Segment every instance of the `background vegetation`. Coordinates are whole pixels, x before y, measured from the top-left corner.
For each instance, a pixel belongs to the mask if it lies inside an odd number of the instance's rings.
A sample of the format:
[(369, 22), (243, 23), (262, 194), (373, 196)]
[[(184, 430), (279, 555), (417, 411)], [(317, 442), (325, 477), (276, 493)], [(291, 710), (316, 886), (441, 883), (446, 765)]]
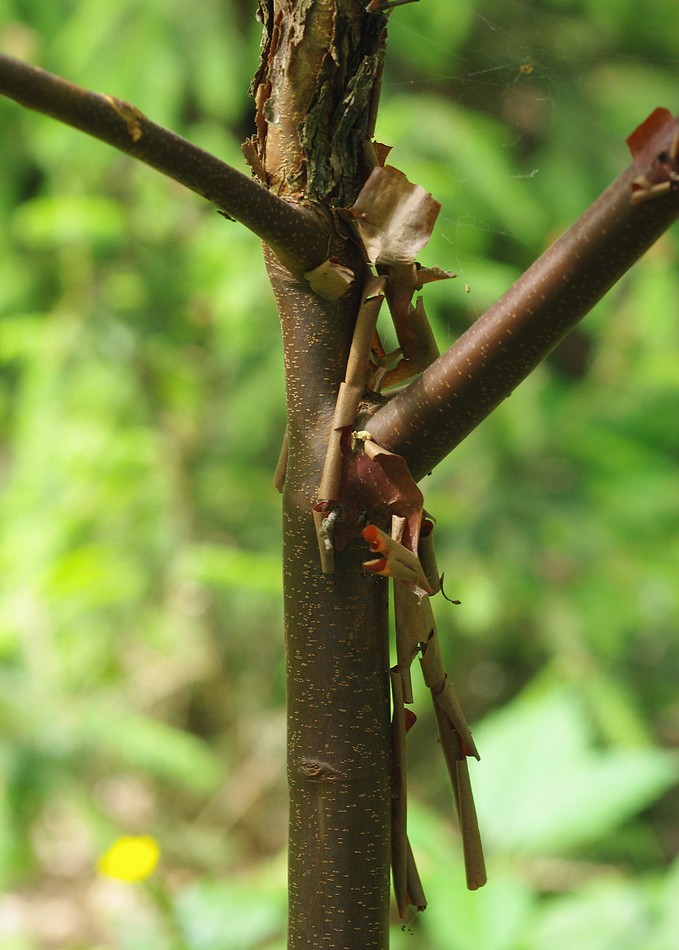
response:
[[(275, 313), (256, 240), (159, 175), (55, 123), (0, 101), (2, 171), (0, 206), (0, 950), (168, 950), (283, 950), (285, 909), (285, 800), (279, 500), (270, 483), (284, 425), (281, 357)], [(484, 758), (472, 772), (489, 858), (490, 885), (477, 895), (465, 893), (449, 794), (424, 691), (415, 700), (419, 723), (410, 741), (411, 833), (431, 907), (407, 929), (393, 928), (396, 950), (561, 950), (668, 950), (679, 932), (679, 800), (677, 793), (679, 627), (679, 270), (677, 230), (665, 236), (572, 337), (426, 482), (427, 508), (438, 518), (439, 560), (459, 607), (437, 605), (449, 665)], [(438, 229), (422, 260), (457, 271), (458, 280), (427, 291), (440, 345), (451, 342), (629, 162), (623, 139), (658, 104), (677, 110), (674, 0), (660, 0), (642, 12), (630, 0), (424, 0), (395, 11), (378, 137), (394, 146), (393, 162), (444, 203)], [(253, 112), (246, 93), (260, 38), (252, 0), (91, 3), (0, 0), (0, 46), (96, 90), (118, 95), (237, 166)], [(143, 883), (125, 883), (96, 872), (98, 857), (121, 835), (151, 835), (161, 844), (160, 868)]]

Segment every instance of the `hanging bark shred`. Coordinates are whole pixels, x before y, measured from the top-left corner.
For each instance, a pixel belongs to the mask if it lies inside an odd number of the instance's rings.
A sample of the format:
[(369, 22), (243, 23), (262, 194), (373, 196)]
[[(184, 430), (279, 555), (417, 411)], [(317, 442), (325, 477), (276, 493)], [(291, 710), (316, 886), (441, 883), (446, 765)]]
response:
[[(362, 563), (366, 572), (393, 578), (397, 665), (390, 671), (392, 690), (392, 791), (391, 836), (392, 872), (396, 903), (402, 920), (415, 908), (424, 909), (426, 902), (407, 834), (406, 775), (406, 737), (408, 718), (404, 704), (413, 702), (411, 666), (418, 653), (426, 685), (431, 692), (441, 745), (451, 782), (460, 827), (468, 887), (473, 890), (485, 884), (485, 868), (466, 757), (479, 755), (442, 660), (429, 597), (441, 588), (432, 537), (433, 522), (423, 514), (423, 497), (402, 457), (385, 450), (372, 439), (369, 429), (357, 425), (358, 408), (366, 389), (374, 393), (423, 371), (439, 354), (420, 296), (413, 305), (413, 297), (426, 283), (455, 276), (439, 268), (421, 268), (414, 258), (428, 241), (441, 206), (422, 187), (412, 184), (399, 170), (383, 164), (387, 151), (374, 147), (367, 158), (373, 169), (347, 215), (369, 263), (379, 275), (368, 278), (360, 303), (343, 383), (339, 388), (325, 462), (314, 512), (322, 571), (334, 571), (334, 553), (360, 532), (374, 555)], [(335, 274), (330, 261), (306, 276), (320, 296), (342, 292), (341, 283), (349, 277)], [(399, 344), (397, 351), (386, 353), (376, 328), (380, 303), (386, 297)]]
[[(367, 430), (359, 440), (354, 429), (360, 400), (366, 390), (378, 393), (382, 386), (400, 382), (425, 368), (439, 353), (420, 298), (413, 307), (412, 296), (427, 283), (454, 276), (439, 268), (421, 268), (414, 257), (428, 241), (441, 206), (426, 190), (409, 182), (404, 174), (391, 166), (376, 164), (347, 214), (368, 261), (376, 266), (379, 275), (368, 278), (357, 317), (344, 380), (339, 388), (326, 459), (314, 511), (322, 569), (327, 573), (334, 571), (332, 550), (358, 534), (367, 520), (374, 523), (397, 513), (408, 520), (404, 545), (416, 556), (423, 500), (403, 460), (374, 444)], [(339, 273), (330, 261), (306, 275), (321, 297), (340, 292), (351, 279), (344, 269)], [(376, 328), (379, 306), (386, 295), (400, 344), (396, 353), (386, 354)], [(337, 507), (342, 514), (335, 519), (332, 543), (328, 538), (328, 512)], [(383, 162), (388, 150), (386, 146), (373, 146), (372, 161)], [(395, 368), (389, 366), (401, 354), (402, 358)], [(347, 432), (355, 432), (349, 447)]]
[(436, 556), (434, 541), (434, 521), (429, 517), (423, 517), (419, 535), (418, 548), (418, 555), (424, 572), (433, 593), (437, 593), (441, 589), (442, 581), (442, 577), (439, 572)]
[(392, 797), (391, 820), (391, 857), (394, 894), (400, 918), (404, 918), (407, 914), (408, 890), (407, 801), (406, 772), (406, 735), (407, 731), (402, 683), (398, 668), (390, 670), (392, 694), (392, 725), (391, 732), (392, 754)]
[(421, 491), (411, 476), (407, 465), (402, 457), (386, 450), (371, 440), (369, 432), (354, 433), (354, 444), (358, 441), (363, 450), (351, 451), (351, 433), (344, 437), (345, 462), (342, 495), (345, 520), (339, 527), (337, 542), (340, 547), (353, 538), (360, 536), (368, 515), (370, 522), (386, 528), (390, 525), (392, 516), (398, 515), (406, 519), (401, 543), (410, 551), (416, 554), (424, 499)]
[[(358, 412), (359, 404), (365, 389), (370, 350), (380, 307), (383, 301), (385, 278), (370, 275), (366, 281), (353, 335), (344, 378), (339, 387), (323, 470), (313, 514), (319, 546), (321, 566), (324, 573), (334, 573), (334, 525), (339, 519), (338, 512), (342, 511), (342, 520), (346, 520), (346, 504), (342, 500), (343, 459), (342, 436), (352, 429)], [(335, 514), (331, 522), (327, 519), (333, 509)]]
[[(420, 297), (413, 306), (412, 296), (428, 282), (454, 277), (452, 273), (439, 268), (421, 268), (414, 258), (429, 240), (441, 206), (425, 189), (410, 182), (404, 174), (392, 166), (379, 164), (374, 168), (352, 207), (348, 209), (349, 220), (363, 248), (367, 261), (377, 267), (378, 272), (387, 276), (386, 296), (400, 348), (387, 358), (378, 335), (374, 349), (377, 354), (371, 379), (376, 391), (400, 383), (422, 371), (440, 355)], [(402, 356), (396, 367), (390, 368), (391, 356)], [(376, 161), (385, 153), (375, 151)]]
[[(412, 889), (408, 873), (408, 862), (404, 857), (404, 847), (408, 852), (405, 764), (405, 719), (401, 706), (414, 702), (410, 667), (418, 653), (425, 683), (431, 694), (440, 742), (451, 784), (462, 840), (467, 886), (472, 891), (486, 883), (485, 863), (467, 763), (467, 757), (479, 758), (479, 753), (452, 684), (443, 664), (436, 625), (427, 593), (407, 572), (414, 570), (415, 563), (424, 578), (425, 572), (421, 560), (403, 558), (402, 547), (394, 537), (390, 539), (372, 525), (363, 532), (372, 550), (383, 554), (383, 563), (369, 562), (363, 567), (389, 574), (394, 578), (394, 607), (397, 665), (390, 670), (393, 701), (392, 738), (393, 758), (392, 825), (392, 868), (396, 901), (401, 917), (405, 918), (407, 904), (421, 906), (413, 895), (419, 885), (419, 877), (413, 877)], [(438, 581), (438, 571), (433, 545), (433, 522), (425, 517), (418, 548), (424, 554), (429, 573)], [(404, 563), (404, 571), (400, 572), (401, 560), (397, 560), (395, 569), (388, 571), (388, 552), (395, 552)], [(392, 533), (399, 534), (404, 529), (403, 519), (392, 519)], [(413, 861), (413, 876), (417, 874)]]
[[(430, 631), (428, 640), (422, 644), (421, 666), (425, 682), (431, 692), (440, 742), (453, 790), (462, 839), (467, 885), (470, 890), (475, 890), (484, 885), (487, 879), (483, 851), (469, 775), (467, 760), (468, 756), (480, 757), (451, 682), (443, 666), (434, 618), (432, 613), (428, 625)], [(426, 604), (430, 611), (427, 597)]]
[(412, 910), (424, 911), (427, 904), (412, 850), (407, 834), (406, 735), (416, 721), (416, 717), (404, 704), (403, 684), (399, 670), (397, 666), (390, 671), (392, 691), (392, 803), (391, 826), (391, 856), (394, 893), (398, 911), (402, 920), (408, 919)]

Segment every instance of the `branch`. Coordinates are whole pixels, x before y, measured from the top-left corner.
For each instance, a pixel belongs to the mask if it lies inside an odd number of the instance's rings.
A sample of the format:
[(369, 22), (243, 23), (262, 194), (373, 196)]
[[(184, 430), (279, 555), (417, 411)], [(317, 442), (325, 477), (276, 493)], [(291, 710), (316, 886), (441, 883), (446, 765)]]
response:
[[(679, 137), (679, 122), (668, 115), (664, 130), (651, 141), (652, 154), (635, 152), (636, 162), (614, 181), (572, 227), (561, 236), (477, 322), (413, 382), (377, 411), (368, 424), (372, 438), (390, 451), (404, 456), (416, 481), (426, 475), (462, 441), (533, 370), (592, 307), (679, 216), (677, 152)], [(644, 197), (639, 196), (638, 188), (644, 187)]]
[(101, 140), (147, 164), (205, 198), (219, 210), (254, 232), (294, 271), (309, 271), (325, 259), (329, 232), (322, 220), (311, 211), (286, 202), (246, 175), (172, 132), (150, 121), (135, 107), (122, 100), (85, 90), (53, 74), (0, 53), (0, 92), (24, 106), (55, 118)]

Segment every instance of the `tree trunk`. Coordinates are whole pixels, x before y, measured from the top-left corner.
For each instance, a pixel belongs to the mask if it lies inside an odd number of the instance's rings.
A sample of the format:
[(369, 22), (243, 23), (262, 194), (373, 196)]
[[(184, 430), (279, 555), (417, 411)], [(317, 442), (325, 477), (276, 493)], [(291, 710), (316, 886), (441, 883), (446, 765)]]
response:
[[(390, 763), (387, 580), (364, 573), (365, 544), (352, 544), (337, 554), (334, 574), (322, 574), (312, 512), (322, 471), (338, 387), (343, 376), (357, 309), (356, 294), (350, 294), (332, 305), (309, 291), (308, 283), (286, 271), (270, 253), (265, 254), (281, 317), (286, 361), (289, 451), (283, 498), (283, 557), (287, 678), (288, 764), (290, 804), (289, 855), (289, 950), (327, 947), (363, 950), (388, 946), (390, 782)], [(345, 255), (344, 262), (359, 267), (361, 263)]]
[[(352, 290), (335, 303), (319, 298), (302, 275), (285, 269), (269, 250), (264, 253), (281, 320), (285, 358), (288, 455), (283, 497), (285, 634), (286, 638), (289, 805), (289, 949), (296, 950), (325, 947), (352, 950), (383, 950), (388, 946), (390, 815), (390, 750), (387, 587), (385, 579), (364, 573), (365, 544), (352, 543), (336, 555), (334, 574), (322, 573), (312, 510), (316, 501), (339, 387), (344, 376), (366, 268), (355, 244), (338, 234), (327, 254), (355, 274)], [(283, 196), (308, 203), (329, 220), (332, 207), (352, 204), (367, 174), (362, 148), (371, 135), (380, 76), (386, 17), (369, 13), (355, 0), (328, 0), (290, 5), (276, 0), (260, 7), (265, 28), (261, 63), (253, 88), (258, 113), (256, 150), (269, 187)]]

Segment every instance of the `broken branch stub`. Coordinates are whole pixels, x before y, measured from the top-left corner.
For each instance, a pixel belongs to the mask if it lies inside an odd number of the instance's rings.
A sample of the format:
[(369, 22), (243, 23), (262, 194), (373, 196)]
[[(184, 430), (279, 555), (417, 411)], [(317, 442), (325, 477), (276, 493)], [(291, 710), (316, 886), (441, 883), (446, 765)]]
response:
[(670, 111), (664, 108), (657, 108), (634, 131), (626, 140), (636, 166), (642, 171), (632, 183), (631, 203), (636, 205), (661, 196), (679, 188), (679, 121), (673, 117)]

